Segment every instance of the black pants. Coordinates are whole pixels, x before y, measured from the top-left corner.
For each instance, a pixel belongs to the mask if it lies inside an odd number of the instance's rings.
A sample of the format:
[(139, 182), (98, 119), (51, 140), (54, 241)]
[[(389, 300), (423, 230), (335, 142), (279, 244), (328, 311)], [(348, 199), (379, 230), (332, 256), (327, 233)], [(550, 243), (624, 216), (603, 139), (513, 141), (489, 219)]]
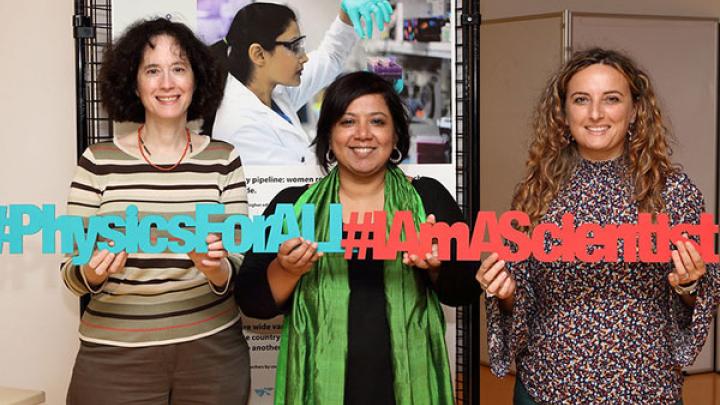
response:
[(118, 405), (122, 404), (145, 405), (196, 405), (206, 404), (231, 405), (245, 405), (248, 399), (250, 379), (250, 371), (248, 347), (242, 332), (241, 321), (227, 329), (216, 334), (192, 341), (167, 345), (133, 348), (112, 346), (81, 342), (67, 396), (67, 405)]

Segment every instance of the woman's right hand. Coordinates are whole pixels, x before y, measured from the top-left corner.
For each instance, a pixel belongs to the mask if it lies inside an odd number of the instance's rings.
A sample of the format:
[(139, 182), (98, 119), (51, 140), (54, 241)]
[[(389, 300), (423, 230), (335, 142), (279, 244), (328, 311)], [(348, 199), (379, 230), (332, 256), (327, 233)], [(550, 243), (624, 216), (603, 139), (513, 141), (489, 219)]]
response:
[(280, 246), (277, 257), (278, 262), (284, 271), (294, 276), (299, 277), (308, 272), (324, 253), (317, 251), (318, 246), (318, 242), (312, 242), (301, 237), (296, 237), (286, 241)]
[(476, 278), (479, 283), (488, 296), (494, 296), (503, 301), (508, 301), (511, 307), (516, 287), (516, 283), (509, 271), (506, 269), (504, 260), (499, 260), (499, 254), (493, 253), (482, 262), (476, 274)]
[(113, 274), (123, 270), (128, 256), (126, 251), (124, 250), (117, 254), (111, 253), (106, 249), (99, 251), (95, 251), (90, 261), (86, 264), (81, 266), (81, 269), (89, 285), (94, 288), (100, 286), (106, 281), (110, 274)]

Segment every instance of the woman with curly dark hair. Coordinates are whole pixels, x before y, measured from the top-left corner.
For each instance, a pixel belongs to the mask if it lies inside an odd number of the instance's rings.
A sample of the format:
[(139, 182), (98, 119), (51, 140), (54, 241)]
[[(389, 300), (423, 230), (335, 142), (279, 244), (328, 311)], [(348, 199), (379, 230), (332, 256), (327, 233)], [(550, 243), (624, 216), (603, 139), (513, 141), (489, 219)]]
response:
[[(717, 304), (718, 290), (717, 267), (705, 263), (689, 240), (674, 241), (670, 260), (666, 263), (631, 262), (622, 260), (625, 242), (617, 246), (620, 262), (540, 262), (533, 258), (523, 262), (507, 263), (494, 253), (482, 263), (477, 279), (487, 294), (489, 345), (492, 371), (499, 376), (506, 375), (513, 359), (517, 366), (515, 404), (553, 403), (681, 404), (682, 368), (692, 363), (704, 345)], [(698, 223), (705, 205), (700, 191), (670, 158), (669, 138), (649, 77), (632, 60), (616, 51), (595, 48), (577, 53), (551, 78), (537, 108), (525, 179), (517, 186), (511, 207), (529, 214), (531, 230), (540, 223), (560, 224), (563, 214), (573, 214), (576, 227), (587, 222), (599, 225), (637, 223), (639, 213), (668, 214), (671, 224)], [(558, 242), (546, 237), (545, 250)]]
[[(97, 250), (87, 264), (74, 265), (69, 258), (62, 266), (63, 281), (77, 295), (91, 294), (91, 299), (82, 317), (79, 331), (81, 342), (67, 396), (67, 404), (145, 404), (194, 403), (246, 404), (249, 388), (249, 353), (241, 328), (239, 311), (232, 298), (232, 281), (241, 261), (239, 256), (228, 254), (217, 236), (209, 235), (207, 252), (172, 253), (168, 250), (157, 253), (143, 250), (136, 252)], [(105, 109), (113, 120), (141, 123), (136, 132), (115, 135), (115, 140), (91, 145), (80, 158), (68, 200), (68, 213), (86, 218), (99, 215), (116, 215), (122, 217), (135, 205), (140, 221), (146, 215), (161, 215), (167, 219), (180, 215), (194, 215), (197, 203), (224, 203), (225, 215), (248, 213), (245, 180), (239, 158), (231, 145), (193, 133), (187, 127), (188, 121), (210, 115), (219, 105), (222, 95), (222, 77), (208, 50), (186, 26), (163, 19), (136, 23), (106, 51), (100, 74), (100, 90)], [(151, 241), (169, 237), (166, 231), (150, 228)]]

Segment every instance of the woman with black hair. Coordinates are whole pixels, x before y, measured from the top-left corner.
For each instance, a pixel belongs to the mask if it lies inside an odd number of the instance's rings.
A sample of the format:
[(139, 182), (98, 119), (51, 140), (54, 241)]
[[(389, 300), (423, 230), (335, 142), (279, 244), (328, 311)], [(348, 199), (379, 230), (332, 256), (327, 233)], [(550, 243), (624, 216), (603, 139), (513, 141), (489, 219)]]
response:
[[(445, 322), (440, 304), (463, 305), (478, 301), (480, 290), (474, 279), (478, 263), (449, 260), (442, 263), (433, 251), (421, 256), (402, 254), (391, 260), (376, 260), (358, 257), (357, 252), (347, 261), (342, 253), (317, 253), (317, 242), (294, 238), (282, 244), (277, 253), (248, 253), (236, 283), (235, 298), (245, 314), (260, 318), (270, 318), (286, 311), (278, 363), (275, 398), (278, 405), (324, 404), (433, 405), (454, 405), (449, 363), (445, 342)], [(410, 211), (416, 228), (424, 221), (452, 224), (463, 220), (459, 207), (450, 194), (437, 180), (425, 177), (408, 178), (397, 165), (408, 152), (409, 142), (408, 116), (402, 101), (389, 82), (371, 72), (356, 72), (341, 77), (327, 88), (317, 128), (316, 157), (324, 169), (335, 166), (323, 179), (312, 185), (286, 188), (276, 196), (265, 211), (265, 215), (273, 214), (278, 203), (294, 203), (297, 211), (304, 203), (316, 206), (316, 241), (328, 241), (327, 221), (330, 203), (342, 203), (343, 222), (347, 223), (352, 213), (386, 212), (389, 218), (398, 211)]]
[[(393, 9), (386, 0), (343, 0), (338, 17), (331, 25), (318, 49), (307, 54), (304, 47), (305, 36), (301, 34), (294, 12), (286, 6), (269, 3), (252, 3), (238, 11), (225, 39), (212, 46), (216, 56), (224, 62), (228, 72), (224, 98), (215, 118), (211, 133), (214, 138), (232, 143), (238, 151), (245, 165), (314, 164), (315, 160), (310, 145), (312, 139), (302, 128), (297, 111), (341, 73), (344, 63), (358, 40), (359, 25), (358, 10), (362, 10), (367, 36), (372, 32), (372, 14), (381, 31), (389, 20)], [(352, 20), (356, 20), (354, 30)]]

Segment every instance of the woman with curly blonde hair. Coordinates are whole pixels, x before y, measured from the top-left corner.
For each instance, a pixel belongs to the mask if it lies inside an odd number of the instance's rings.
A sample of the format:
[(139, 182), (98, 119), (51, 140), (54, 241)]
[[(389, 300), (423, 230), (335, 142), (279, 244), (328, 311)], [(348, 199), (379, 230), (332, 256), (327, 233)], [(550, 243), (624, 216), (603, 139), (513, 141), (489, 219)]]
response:
[[(514, 404), (558, 403), (681, 404), (682, 368), (692, 363), (705, 342), (717, 303), (718, 291), (717, 267), (706, 264), (690, 241), (674, 241), (670, 260), (666, 263), (624, 262), (624, 241), (617, 244), (619, 262), (541, 262), (534, 258), (509, 264), (495, 252), (483, 262), (476, 278), (487, 293), (489, 348), (493, 374), (505, 376), (513, 359), (517, 366)], [(535, 113), (534, 128), (525, 177), (516, 188), (511, 208), (528, 213), (530, 220), (529, 233), (540, 223), (561, 224), (561, 217), (568, 212), (575, 217), (575, 226), (587, 223), (599, 225), (637, 223), (639, 213), (667, 214), (671, 225), (698, 222), (705, 206), (700, 191), (670, 158), (669, 138), (649, 76), (627, 57), (616, 51), (594, 48), (576, 53), (548, 82)], [(560, 242), (545, 236), (545, 251)], [(592, 254), (599, 244), (586, 248)]]

